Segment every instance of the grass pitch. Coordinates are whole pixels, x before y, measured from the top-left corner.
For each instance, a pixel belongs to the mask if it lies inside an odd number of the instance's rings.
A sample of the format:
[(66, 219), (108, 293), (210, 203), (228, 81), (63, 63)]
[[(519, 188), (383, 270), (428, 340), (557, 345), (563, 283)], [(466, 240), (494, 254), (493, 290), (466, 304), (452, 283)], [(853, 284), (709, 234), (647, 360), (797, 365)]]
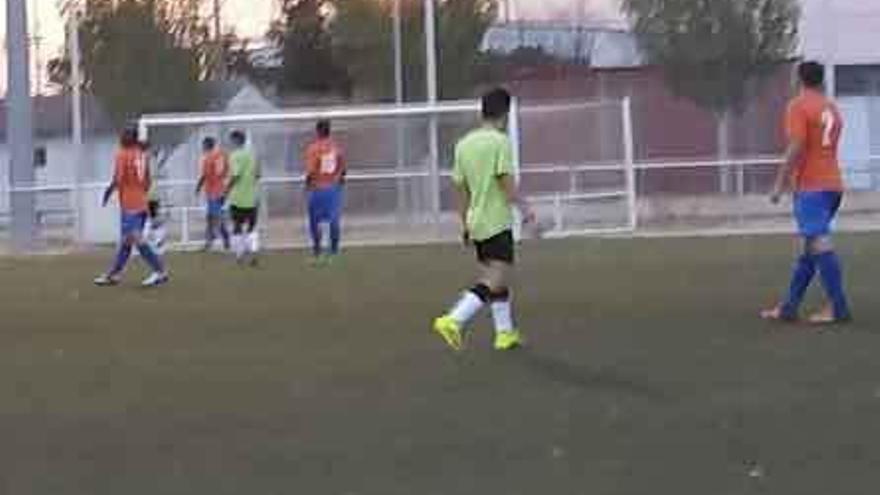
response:
[(839, 239), (857, 323), (824, 332), (801, 326), (772, 326), (756, 319), (757, 310), (772, 302), (786, 284), (793, 250), (785, 238), (567, 241), (526, 244), (522, 251), (515, 305), (529, 348), (501, 355), (490, 351), (491, 321), (478, 320), (464, 355), (451, 355), (429, 331), (429, 324), (470, 280), (472, 255), (455, 246), (350, 250), (338, 264), (326, 269), (310, 269), (301, 253), (272, 253), (257, 270), (237, 267), (226, 258), (212, 255), (172, 256), (172, 284), (154, 292), (136, 288), (140, 272), (136, 262), (125, 286), (102, 290), (89, 284), (110, 256), (0, 259), (0, 492), (7, 494), (538, 494), (870, 494), (880, 486), (880, 358), (879, 236), (856, 236)]

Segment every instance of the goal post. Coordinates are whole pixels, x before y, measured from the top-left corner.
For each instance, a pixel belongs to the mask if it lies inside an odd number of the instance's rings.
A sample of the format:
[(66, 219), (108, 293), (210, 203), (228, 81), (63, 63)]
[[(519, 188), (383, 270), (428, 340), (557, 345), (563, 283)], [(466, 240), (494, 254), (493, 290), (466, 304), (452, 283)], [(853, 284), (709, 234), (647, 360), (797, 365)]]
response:
[[(308, 108), (250, 113), (181, 113), (145, 115), (138, 121), (141, 138), (150, 140), (159, 164), (159, 184), (173, 246), (196, 247), (204, 240), (205, 222), (202, 201), (193, 194), (203, 138), (211, 135), (223, 144), (231, 130), (243, 130), (263, 169), (261, 204), (261, 235), (269, 247), (303, 246), (307, 244), (302, 150), (314, 134), (314, 122), (328, 118), (349, 162), (344, 223), (346, 245), (448, 242), (457, 239), (459, 229), (451, 178), (455, 141), (479, 124), (480, 101), (464, 100), (428, 104), (386, 104)], [(621, 101), (534, 103), (514, 102), (507, 130), (513, 143), (514, 168), (518, 180), (552, 237), (632, 230), (629, 194), (636, 191), (626, 172), (625, 128), (627, 106)]]

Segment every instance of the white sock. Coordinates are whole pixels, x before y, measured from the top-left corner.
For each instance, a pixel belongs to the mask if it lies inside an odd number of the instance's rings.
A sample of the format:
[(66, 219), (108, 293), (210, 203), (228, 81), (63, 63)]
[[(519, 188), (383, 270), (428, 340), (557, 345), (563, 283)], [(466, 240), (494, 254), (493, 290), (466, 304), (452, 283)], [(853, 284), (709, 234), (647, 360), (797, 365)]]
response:
[(246, 246), (245, 243), (245, 238), (242, 234), (232, 235), (232, 245), (234, 253), (237, 258), (241, 258), (245, 253)]
[(449, 315), (453, 319), (460, 325), (464, 325), (469, 321), (482, 309), (484, 302), (474, 293), (470, 291), (466, 291), (461, 297), (458, 302), (453, 308)]
[(496, 331), (497, 333), (514, 331), (514, 327), (512, 315), (512, 305), (509, 299), (505, 301), (496, 301), (491, 303), (491, 309)]
[(254, 254), (258, 253), (259, 249), (259, 234), (255, 231), (248, 234), (248, 241), (250, 252)]

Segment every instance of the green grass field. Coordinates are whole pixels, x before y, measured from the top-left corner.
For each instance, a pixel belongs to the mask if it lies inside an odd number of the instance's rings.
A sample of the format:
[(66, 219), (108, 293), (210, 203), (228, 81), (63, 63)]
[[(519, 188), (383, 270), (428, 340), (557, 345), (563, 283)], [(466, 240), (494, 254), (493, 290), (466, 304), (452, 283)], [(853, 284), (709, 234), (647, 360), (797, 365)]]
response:
[(786, 282), (793, 250), (786, 238), (566, 241), (527, 244), (522, 249), (516, 305), (529, 347), (507, 355), (490, 352), (491, 321), (478, 320), (467, 353), (452, 356), (428, 330), (429, 323), (470, 279), (471, 255), (458, 246), (354, 250), (330, 269), (309, 269), (301, 252), (268, 255), (261, 270), (239, 268), (220, 255), (172, 256), (173, 284), (155, 292), (139, 290), (139, 265), (122, 288), (98, 289), (89, 284), (110, 256), (0, 259), (0, 494), (378, 494), (507, 494), (871, 494), (880, 484), (880, 300), (878, 294), (880, 237), (854, 236), (840, 239), (857, 323), (824, 332), (801, 326), (773, 326), (756, 320), (756, 311), (773, 300)]

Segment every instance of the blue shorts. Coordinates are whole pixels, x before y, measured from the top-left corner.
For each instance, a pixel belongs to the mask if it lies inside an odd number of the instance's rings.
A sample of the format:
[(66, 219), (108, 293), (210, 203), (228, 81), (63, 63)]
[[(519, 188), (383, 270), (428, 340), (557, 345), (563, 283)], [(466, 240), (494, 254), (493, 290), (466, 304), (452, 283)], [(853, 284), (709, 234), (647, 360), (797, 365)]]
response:
[(340, 218), (342, 206), (342, 188), (338, 186), (314, 190), (310, 192), (308, 202), (309, 216), (312, 221), (323, 222), (337, 222)]
[(146, 211), (142, 212), (122, 212), (121, 217), (121, 235), (123, 239), (133, 235), (141, 235), (145, 227), (148, 215)]
[(832, 225), (842, 202), (842, 193), (835, 191), (797, 192), (794, 197), (794, 213), (800, 235), (808, 239), (830, 235)]
[(207, 204), (207, 214), (213, 217), (220, 216), (224, 213), (225, 200), (224, 196), (218, 198), (208, 199)]

